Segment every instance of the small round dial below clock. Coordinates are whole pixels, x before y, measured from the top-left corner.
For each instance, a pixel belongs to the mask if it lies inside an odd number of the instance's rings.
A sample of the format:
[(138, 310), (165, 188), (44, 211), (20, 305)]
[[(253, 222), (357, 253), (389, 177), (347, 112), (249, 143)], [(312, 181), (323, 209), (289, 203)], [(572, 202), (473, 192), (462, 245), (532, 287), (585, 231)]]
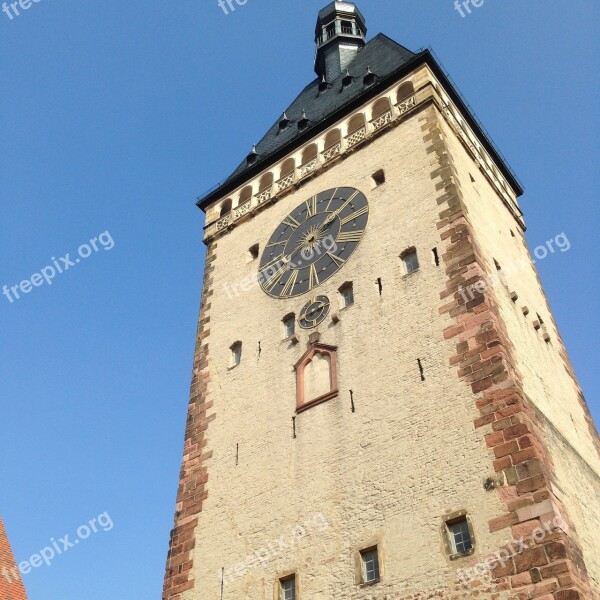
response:
[(278, 225), (265, 247), (259, 266), (259, 283), (266, 293), (275, 298), (290, 298), (307, 293), (334, 275), (345, 264), (361, 242), (368, 222), (369, 206), (366, 197), (358, 190), (348, 187), (342, 187), (321, 192), (302, 203)]
[(321, 323), (323, 322), (329, 313), (331, 305), (329, 298), (325, 296), (321, 295), (310, 300), (303, 308), (300, 314), (299, 321), (300, 326), (304, 329), (309, 329), (317, 327)]

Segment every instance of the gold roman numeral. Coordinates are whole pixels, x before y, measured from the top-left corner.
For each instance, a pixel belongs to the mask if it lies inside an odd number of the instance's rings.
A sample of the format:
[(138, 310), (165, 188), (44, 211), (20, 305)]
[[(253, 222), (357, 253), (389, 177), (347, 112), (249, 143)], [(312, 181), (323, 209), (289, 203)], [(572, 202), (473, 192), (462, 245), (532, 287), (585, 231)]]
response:
[(264, 287), (267, 291), (272, 292), (275, 287), (278, 283), (283, 275), (286, 271), (285, 268), (279, 270), (275, 273), (265, 282)]
[(340, 187), (336, 188), (335, 189), (332, 196), (329, 201), (325, 210), (327, 212), (329, 212), (329, 208), (331, 204), (331, 203), (334, 199), (339, 188)]
[(317, 272), (314, 263), (310, 265), (310, 280), (309, 285), (311, 289), (316, 286), (319, 285), (319, 281)]
[(293, 229), (299, 228), (300, 224), (300, 223), (290, 215), (281, 223)]
[(286, 296), (290, 295), (292, 291), (294, 286), (295, 286), (298, 275), (298, 271), (294, 270), (291, 274), (283, 289), (280, 294), (282, 296)]
[(355, 242), (360, 242), (361, 239), (364, 232), (364, 229), (359, 231), (341, 232), (338, 236), (336, 241), (340, 243)]
[(340, 222), (342, 226), (347, 223), (368, 212), (368, 206), (365, 206), (347, 217), (341, 220)]
[(317, 196), (315, 195), (310, 199), (306, 201), (307, 211), (308, 214), (307, 219), (313, 216), (317, 213)]
[(278, 256), (267, 263), (260, 268), (260, 271), (263, 272), (270, 269), (271, 267), (280, 263), (284, 266), (283, 259), (283, 254), (278, 255)]
[(329, 253), (326, 254), (333, 260), (335, 264), (339, 267), (343, 266), (346, 262), (345, 260), (341, 258), (336, 255), (329, 252)]
[(336, 212), (339, 214), (343, 211), (348, 204), (357, 196), (358, 196), (360, 192), (357, 189), (345, 202)]

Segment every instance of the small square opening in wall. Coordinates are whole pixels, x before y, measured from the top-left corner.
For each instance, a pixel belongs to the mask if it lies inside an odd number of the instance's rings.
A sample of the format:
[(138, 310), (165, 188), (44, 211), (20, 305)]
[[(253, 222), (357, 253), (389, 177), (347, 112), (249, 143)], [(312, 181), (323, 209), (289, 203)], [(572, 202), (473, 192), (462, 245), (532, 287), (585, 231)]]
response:
[(230, 368), (237, 367), (241, 363), (242, 351), (242, 342), (235, 342), (230, 348)]
[(341, 308), (345, 308), (354, 305), (355, 300), (354, 299), (353, 285), (352, 282), (347, 282), (339, 288), (340, 300)]
[(380, 579), (380, 572), (378, 550), (377, 546), (367, 549), (360, 552), (362, 574), (361, 575), (363, 584), (370, 584), (378, 582)]
[(281, 579), (279, 583), (279, 600), (297, 600), (296, 580), (296, 576), (292, 574), (292, 576)]
[(473, 554), (475, 545), (474, 538), (474, 534), (470, 517), (466, 513), (466, 511), (461, 511), (447, 516), (444, 521), (443, 530), (444, 538), (447, 552), (451, 559), (455, 559)]
[(255, 260), (259, 257), (259, 244), (253, 244), (248, 250), (248, 262)]
[(290, 338), (295, 334), (296, 322), (296, 317), (294, 313), (290, 313), (284, 317), (282, 321), (283, 325), (283, 331), (284, 339)]
[(416, 249), (414, 247), (406, 249), (400, 256), (403, 264), (404, 269), (404, 273), (407, 275), (418, 271), (419, 267), (419, 263)]
[(372, 177), (373, 186), (375, 187), (379, 187), (380, 185), (384, 184), (386, 180), (385, 175), (384, 169), (380, 169), (373, 174)]

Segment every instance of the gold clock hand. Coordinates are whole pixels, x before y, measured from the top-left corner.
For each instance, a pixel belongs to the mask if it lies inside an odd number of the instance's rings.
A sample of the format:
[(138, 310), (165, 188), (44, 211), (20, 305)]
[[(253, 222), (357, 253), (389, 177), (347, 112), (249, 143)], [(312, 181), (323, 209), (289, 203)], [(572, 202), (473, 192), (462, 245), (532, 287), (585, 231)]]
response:
[(323, 223), (324, 226), (326, 226), (333, 222), (337, 217), (341, 211), (343, 209), (338, 209), (332, 213), (327, 217)]
[[(347, 202), (341, 207), (333, 212), (326, 218), (321, 227), (323, 228), (327, 228), (339, 215), (344, 209), (346, 207), (347, 203)], [(321, 230), (322, 234), (323, 230)]]

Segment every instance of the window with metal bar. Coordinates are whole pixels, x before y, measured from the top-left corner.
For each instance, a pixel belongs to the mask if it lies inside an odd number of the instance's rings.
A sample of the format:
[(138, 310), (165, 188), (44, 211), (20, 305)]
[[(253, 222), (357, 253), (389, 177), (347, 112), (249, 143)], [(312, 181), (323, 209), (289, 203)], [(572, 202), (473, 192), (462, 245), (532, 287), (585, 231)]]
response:
[(380, 577), (378, 551), (376, 547), (361, 552), (362, 569), (363, 573), (362, 572), (363, 583), (372, 583), (378, 581)]
[(296, 591), (296, 579), (295, 574), (294, 576), (280, 580), (280, 600), (297, 600)]

